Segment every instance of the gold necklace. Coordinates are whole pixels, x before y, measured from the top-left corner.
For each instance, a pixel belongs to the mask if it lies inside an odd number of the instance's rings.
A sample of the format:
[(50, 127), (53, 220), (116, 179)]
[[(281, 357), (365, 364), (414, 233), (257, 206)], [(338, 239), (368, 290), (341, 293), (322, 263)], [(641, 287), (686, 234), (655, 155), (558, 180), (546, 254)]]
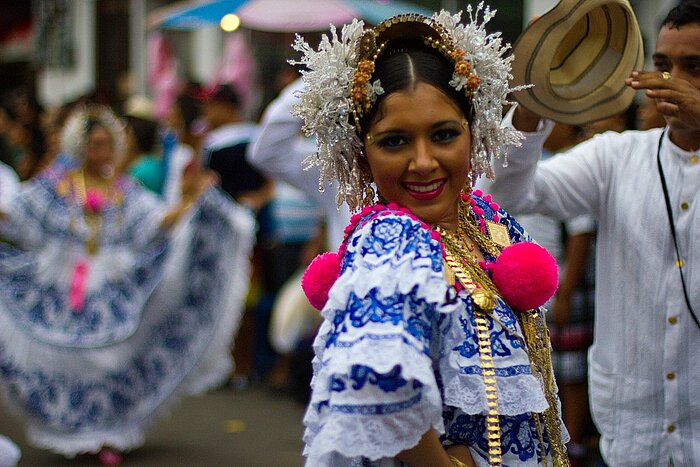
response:
[(478, 348), (482, 371), (482, 377), (487, 403), (486, 424), (489, 462), (491, 466), (502, 466), (501, 434), (499, 417), (495, 367), (493, 361), (488, 321), (488, 313), (494, 308), (499, 292), (489, 277), (478, 264), (478, 259), (473, 255), (474, 245), (469, 242), (469, 238), (477, 243), (482, 250), (494, 256), (498, 256), (499, 250), (478, 228), (465, 202), (459, 202), (459, 221), (456, 233), (450, 232), (437, 225), (435, 229), (440, 233), (445, 255), (445, 268), (452, 277), (451, 283), (454, 284), (454, 275), (469, 293), (475, 305), (474, 314)]
[(483, 251), (496, 258), (500, 253), (498, 247), (477, 227), (475, 219), (471, 214), (468, 205), (460, 201), (459, 210), (459, 219), (457, 232), (453, 233), (438, 226), (434, 227), (440, 234), (445, 252), (446, 272), (449, 281), (454, 284), (454, 275), (460, 276), (460, 282), (470, 294), (475, 303), (483, 310), (487, 312), (492, 310), (495, 305), (499, 292), (485, 271), (479, 266), (477, 258), (473, 253), (474, 247), (470, 240), (474, 241)]
[[(103, 222), (103, 212), (104, 206), (97, 210), (88, 209), (87, 204), (87, 187), (85, 174), (82, 169), (71, 173), (70, 178), (73, 195), (81, 209), (84, 221), (89, 231), (87, 238), (85, 240), (85, 247), (89, 255), (94, 256), (99, 250), (99, 234), (101, 230)], [(109, 199), (115, 203), (120, 203), (122, 199), (122, 195), (114, 190), (110, 180), (100, 182), (101, 187), (100, 191), (104, 194), (105, 199)], [(73, 228), (75, 221), (71, 217), (71, 228)]]

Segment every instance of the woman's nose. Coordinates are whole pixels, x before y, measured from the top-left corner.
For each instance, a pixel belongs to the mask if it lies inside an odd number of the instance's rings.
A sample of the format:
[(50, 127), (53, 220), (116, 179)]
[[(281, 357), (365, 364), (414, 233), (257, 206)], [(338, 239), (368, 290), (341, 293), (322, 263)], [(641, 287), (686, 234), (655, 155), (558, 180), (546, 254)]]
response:
[(433, 156), (429, 142), (422, 139), (418, 139), (415, 144), (414, 153), (410, 164), (409, 169), (418, 172), (425, 172), (433, 170), (436, 165), (436, 161)]

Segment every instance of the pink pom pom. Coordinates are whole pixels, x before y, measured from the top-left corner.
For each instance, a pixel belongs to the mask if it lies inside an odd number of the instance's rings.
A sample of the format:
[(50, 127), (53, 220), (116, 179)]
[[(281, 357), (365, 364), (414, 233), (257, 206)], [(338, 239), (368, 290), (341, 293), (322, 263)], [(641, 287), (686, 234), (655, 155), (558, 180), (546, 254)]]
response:
[(508, 304), (518, 310), (529, 310), (543, 305), (555, 292), (558, 286), (558, 268), (556, 262), (546, 249), (534, 243), (528, 242), (516, 243), (504, 249), (492, 268), (492, 280)]
[(101, 211), (103, 207), (104, 203), (104, 198), (102, 194), (99, 190), (93, 188), (89, 188), (86, 193), (85, 207), (89, 212), (93, 213), (97, 213)]
[(301, 284), (304, 292), (311, 305), (320, 310), (324, 307), (328, 299), (328, 292), (339, 276), (340, 272), (340, 258), (338, 254), (334, 252), (328, 252), (316, 256), (307, 268), (302, 277)]

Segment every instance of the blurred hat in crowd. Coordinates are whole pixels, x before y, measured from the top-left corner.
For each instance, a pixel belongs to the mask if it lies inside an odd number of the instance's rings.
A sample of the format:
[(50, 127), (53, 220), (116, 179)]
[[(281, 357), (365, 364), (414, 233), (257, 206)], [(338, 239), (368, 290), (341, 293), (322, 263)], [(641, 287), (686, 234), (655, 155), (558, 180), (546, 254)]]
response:
[(151, 121), (156, 121), (154, 101), (143, 95), (131, 95), (126, 101), (124, 105), (124, 116), (138, 118)]
[(513, 85), (534, 84), (530, 88), (514, 93), (519, 104), (539, 115), (562, 123), (578, 125), (608, 117), (623, 112), (631, 103), (635, 94), (634, 90), (625, 85), (625, 78), (629, 77), (632, 71), (642, 68), (644, 57), (641, 34), (636, 18), (628, 0), (561, 0), (554, 8), (531, 23), (516, 41), (513, 49), (514, 59), (512, 69)]

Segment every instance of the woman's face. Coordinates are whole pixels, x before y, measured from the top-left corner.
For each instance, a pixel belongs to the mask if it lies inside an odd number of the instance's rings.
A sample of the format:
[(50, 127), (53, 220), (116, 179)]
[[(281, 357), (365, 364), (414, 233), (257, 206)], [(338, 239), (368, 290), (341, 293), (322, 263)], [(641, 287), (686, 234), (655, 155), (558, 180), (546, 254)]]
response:
[(88, 132), (85, 145), (85, 160), (84, 165), (86, 170), (92, 174), (106, 176), (112, 171), (115, 155), (114, 140), (110, 132), (102, 126), (96, 125)]
[(365, 152), (371, 173), (379, 191), (386, 199), (408, 208), (424, 221), (451, 230), (456, 229), (458, 221), (458, 201), (460, 193), (466, 182), (470, 165), (471, 135), (463, 113), (449, 97), (434, 86), (420, 82), (411, 89), (397, 91), (385, 97), (370, 125), (368, 134), (364, 139)]

